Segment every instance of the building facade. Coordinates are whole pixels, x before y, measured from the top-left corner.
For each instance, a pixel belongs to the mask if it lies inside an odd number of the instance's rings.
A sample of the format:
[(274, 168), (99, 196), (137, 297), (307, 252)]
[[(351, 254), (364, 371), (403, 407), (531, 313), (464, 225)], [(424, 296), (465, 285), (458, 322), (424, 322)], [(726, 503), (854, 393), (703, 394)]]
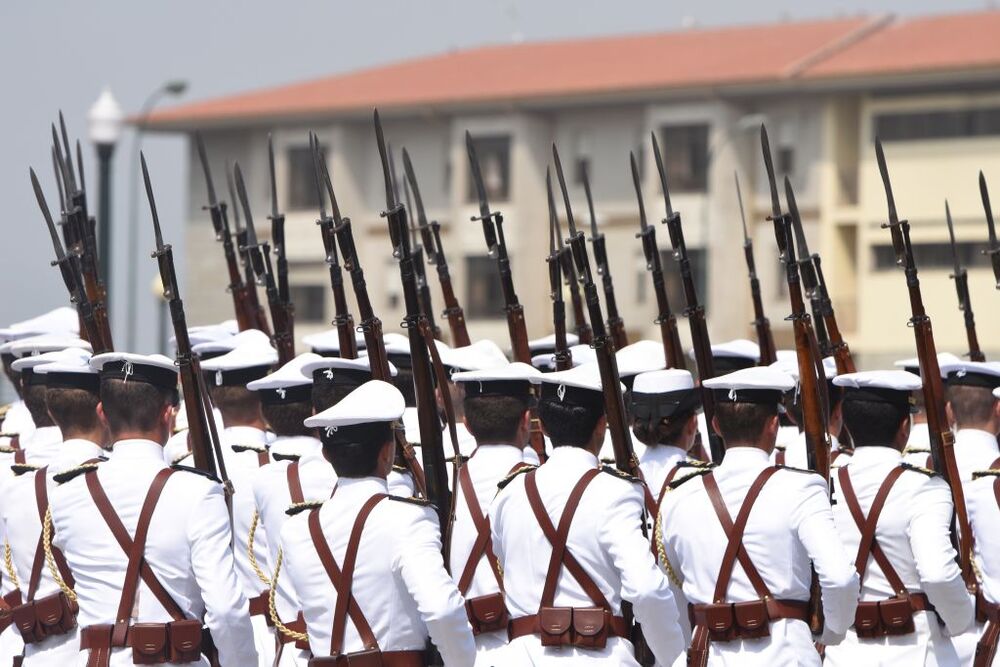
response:
[[(580, 175), (585, 167), (592, 182), (598, 229), (606, 235), (618, 303), (631, 339), (657, 337), (656, 302), (638, 238), (638, 208), (629, 167), (629, 152), (636, 154), (648, 223), (656, 225), (673, 311), (678, 314), (683, 340), (689, 341), (680, 280), (662, 219), (665, 211), (649, 137), (655, 132), (663, 150), (673, 206), (679, 211), (713, 341), (754, 336), (734, 173), (739, 175), (767, 311), (780, 347), (791, 347), (788, 300), (771, 224), (769, 191), (760, 152), (759, 124), (767, 123), (778, 174), (793, 183), (811, 251), (819, 252), (842, 331), (862, 364), (871, 366), (914, 355), (905, 282), (892, 254), (882, 185), (874, 159), (874, 136), (884, 141), (900, 216), (910, 219), (927, 309), (934, 322), (939, 350), (966, 352), (965, 335), (951, 279), (952, 259), (944, 217), (944, 199), (950, 199), (960, 259), (966, 268), (981, 341), (988, 358), (1000, 353), (996, 292), (986, 256), (986, 228), (977, 183), (978, 170), (1000, 182), (1000, 43), (969, 36), (1000, 30), (1000, 12), (903, 20), (877, 17), (487, 48), (418, 60), (286, 87), (167, 109), (151, 117), (150, 130), (189, 132), (201, 130), (220, 192), (225, 166), (237, 160), (245, 175), (259, 235), (265, 235), (270, 204), (267, 157), (268, 134), (274, 140), (279, 206), (286, 215), (286, 240), (299, 335), (328, 327), (334, 311), (316, 218), (319, 211), (307, 132), (316, 131), (324, 147), (341, 211), (351, 218), (375, 310), (390, 331), (402, 320), (401, 287), (384, 220), (384, 186), (370, 113), (378, 106), (402, 182), (401, 147), (412, 157), (428, 217), (441, 223), (444, 248), (472, 336), (507, 341), (495, 264), (487, 257), (465, 147), (466, 130), (475, 138), (492, 207), (502, 212), (514, 279), (532, 337), (552, 331), (547, 273), (548, 221), (545, 179), (553, 142), (560, 148), (578, 228), (591, 231)], [(207, 188), (191, 141), (187, 270), (189, 321), (218, 322), (231, 309), (222, 254), (204, 210)], [(436, 310), (443, 308), (435, 273), (428, 269)], [(955, 49), (923, 48), (928, 39)], [(556, 194), (564, 233), (567, 217)]]

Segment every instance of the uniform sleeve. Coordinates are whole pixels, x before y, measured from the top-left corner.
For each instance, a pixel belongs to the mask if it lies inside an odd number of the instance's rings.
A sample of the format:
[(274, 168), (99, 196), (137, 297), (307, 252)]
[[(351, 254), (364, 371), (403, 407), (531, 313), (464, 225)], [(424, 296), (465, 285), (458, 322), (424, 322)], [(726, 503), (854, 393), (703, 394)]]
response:
[(231, 535), (228, 513), (220, 486), (214, 484), (194, 509), (189, 519), (188, 536), (191, 546), (191, 558), (194, 575), (199, 586), (206, 609), (205, 620), (218, 650), (220, 663), (224, 667), (256, 664), (258, 660), (251, 627), (248, 602), (237, 579), (230, 543)]
[(659, 517), (656, 525), (660, 531), (655, 534), (661, 538), (660, 543), (663, 549), (662, 556), (666, 557), (666, 563), (658, 563), (661, 567), (667, 570), (667, 578), (678, 613), (678, 620), (682, 633), (685, 647), (690, 644), (692, 630), (687, 610), (689, 602), (683, 591), (683, 581), (679, 557), (672, 544), (667, 538), (666, 521), (676, 506), (670, 505), (671, 495), (667, 493), (659, 509)]
[(430, 509), (423, 508), (414, 514), (413, 520), (401, 522), (402, 529), (398, 536), (397, 554), (394, 565), (415, 602), (425, 624), (446, 665), (458, 667), (472, 667), (476, 658), (476, 647), (466, 613), (463, 599), (456, 586), (444, 567), (439, 527)]
[(825, 644), (834, 645), (840, 642), (853, 622), (859, 594), (859, 579), (853, 563), (839, 539), (824, 481), (818, 476), (810, 475), (792, 509), (792, 525), (812, 562), (820, 584), (825, 625), (823, 639)]
[(671, 664), (684, 651), (685, 645), (678, 619), (678, 608), (666, 578), (653, 559), (649, 541), (642, 533), (642, 518), (643, 505), (640, 485), (631, 485), (610, 503), (601, 522), (599, 541), (621, 578), (621, 597), (632, 603), (636, 620), (645, 627), (656, 631), (645, 633), (645, 637), (659, 664)]
[(960, 634), (972, 624), (974, 615), (973, 603), (963, 581), (957, 561), (957, 553), (951, 541), (950, 529), (954, 506), (947, 483), (941, 478), (929, 478), (913, 499), (913, 512), (908, 531), (909, 541), (923, 589), (946, 625), (950, 636)]

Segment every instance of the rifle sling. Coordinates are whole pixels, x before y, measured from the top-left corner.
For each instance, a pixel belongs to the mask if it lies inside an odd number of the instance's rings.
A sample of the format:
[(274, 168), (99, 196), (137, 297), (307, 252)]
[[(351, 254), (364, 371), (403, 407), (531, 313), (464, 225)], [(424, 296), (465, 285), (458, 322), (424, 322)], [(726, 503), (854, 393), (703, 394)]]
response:
[[(44, 555), (43, 536), (40, 532), (30, 575), (26, 602), (34, 601), (40, 581), (42, 568), (44, 563)], [(37, 508), (40, 522), (44, 525), (49, 506), (47, 495), (47, 466), (35, 472), (34, 487)], [(60, 576), (69, 588), (75, 587), (75, 581), (69, 569), (61, 550), (53, 546), (52, 551), (53, 558), (59, 571)]]
[(855, 566), (863, 583), (869, 557), (872, 556), (885, 576), (893, 590), (900, 595), (906, 594), (906, 587), (876, 540), (877, 523), (890, 491), (905, 469), (898, 465), (886, 477), (880, 486), (872, 503), (868, 516), (864, 516), (846, 466), (838, 469), (838, 478), (845, 501), (853, 519), (861, 535)]
[(299, 461), (294, 461), (289, 464), (286, 470), (286, 479), (290, 495), (290, 499), (293, 504), (303, 503), (305, 499), (300, 475), (299, 465)]

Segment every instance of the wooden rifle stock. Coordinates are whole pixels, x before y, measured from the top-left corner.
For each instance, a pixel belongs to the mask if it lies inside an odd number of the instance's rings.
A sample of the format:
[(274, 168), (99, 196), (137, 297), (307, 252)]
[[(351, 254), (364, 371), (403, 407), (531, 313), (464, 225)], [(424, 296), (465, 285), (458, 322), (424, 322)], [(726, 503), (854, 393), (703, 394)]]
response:
[(623, 319), (620, 314), (617, 305), (612, 278), (608, 261), (605, 236), (601, 234), (591, 238), (595, 261), (598, 273), (601, 277), (607, 312), (607, 326), (616, 348), (620, 349), (626, 346), (628, 342)]
[(563, 296), (562, 261), (563, 251), (568, 249), (562, 248), (562, 242), (551, 181), (551, 172), (547, 168), (546, 179), (549, 219), (549, 254), (546, 260), (549, 273), (550, 298), (552, 302), (553, 327), (555, 344), (553, 359), (556, 372), (572, 368), (572, 354), (569, 349), (567, 337), (565, 304)]
[(453, 345), (457, 347), (463, 347), (471, 344), (463, 310), (454, 292), (449, 267), (443, 249), (440, 236), (440, 224), (435, 221), (430, 224), (436, 249), (436, 269), (445, 305), (445, 309), (442, 314), (447, 319), (452, 339)]
[(749, 271), (749, 279), (755, 320), (753, 322), (760, 351), (759, 366), (767, 366), (777, 361), (776, 347), (769, 319), (766, 316), (763, 305), (759, 280), (756, 274), (752, 242), (748, 238), (744, 244), (744, 252)]
[(216, 230), (216, 239), (222, 243), (229, 280), (228, 290), (233, 301), (234, 313), (239, 331), (258, 328), (257, 313), (250, 299), (249, 291), (250, 287), (244, 282), (240, 267), (237, 259), (227, 218), (227, 206), (225, 202), (220, 202), (214, 207), (208, 207)]

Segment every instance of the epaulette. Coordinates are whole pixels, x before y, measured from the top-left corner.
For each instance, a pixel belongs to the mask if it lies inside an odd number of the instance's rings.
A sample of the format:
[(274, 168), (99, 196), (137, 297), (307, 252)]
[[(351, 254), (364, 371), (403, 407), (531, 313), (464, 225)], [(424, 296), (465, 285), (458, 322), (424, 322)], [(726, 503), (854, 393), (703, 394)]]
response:
[(0, 420), (4, 419), (7, 415), (13, 405), (11, 402), (0, 407)]
[(61, 484), (65, 483), (85, 473), (97, 470), (99, 465), (98, 463), (86, 463), (74, 468), (69, 469), (53, 475), (53, 479), (56, 483)]
[(40, 466), (26, 463), (16, 463), (9, 466), (15, 476), (19, 476), (29, 472), (36, 471), (42, 468), (44, 466)]
[(19, 450), (12, 447), (6, 446), (0, 446), (0, 454), (14, 454)]
[(189, 430), (189, 428), (187, 427), (182, 427), (178, 428), (176, 424), (172, 430), (172, 435), (176, 435), (185, 431)]
[(241, 453), (247, 451), (251, 451), (257, 453), (263, 453), (267, 451), (267, 447), (263, 446), (247, 444), (241, 444), (239, 445), (232, 445), (232, 449), (234, 452)]
[(179, 471), (196, 474), (207, 478), (217, 483), (221, 483), (221, 480), (213, 473), (190, 466), (181, 465), (174, 463), (169, 468)]
[(294, 516), (308, 510), (316, 509), (322, 506), (324, 501), (304, 501), (306, 502), (294, 503), (286, 509), (286, 514), (289, 516)]
[(410, 497), (404, 496), (388, 495), (387, 499), (412, 504), (423, 507), (434, 507), (430, 500), (423, 498)]
[(921, 473), (929, 477), (934, 477), (939, 475), (936, 472), (927, 468), (912, 465), (904, 462), (900, 464), (903, 469)]
[(179, 462), (192, 455), (193, 454), (189, 451), (174, 458), (171, 462), (171, 466), (177, 465)]
[(775, 444), (774, 448), (776, 451), (780, 451), (782, 452), (786, 451), (788, 445), (784, 444)]
[(406, 466), (402, 465), (393, 464), (392, 469), (394, 471), (401, 474), (404, 474), (408, 472), (408, 468)]
[(271, 457), (274, 461), (279, 462), (288, 461), (292, 462), (296, 462), (300, 460), (301, 456), (297, 454), (287, 454), (275, 453), (271, 452)]
[(717, 466), (716, 464), (710, 461), (702, 461), (695, 459), (686, 459), (677, 463), (675, 467), (682, 468), (688, 468), (711, 469)]
[(537, 466), (531, 465), (527, 465), (519, 468), (499, 481), (497, 485), (498, 489), (503, 489), (514, 479), (519, 475), (528, 472), (537, 468)]
[(931, 453), (931, 449), (924, 447), (905, 447), (902, 453), (904, 456), (910, 454), (927, 454)]
[(611, 458), (600, 458), (599, 461), (602, 465), (603, 467), (604, 465), (613, 466), (615, 463), (615, 459)]
[(615, 477), (631, 483), (641, 483), (641, 479), (623, 471), (613, 466), (605, 465), (601, 467), (601, 472), (609, 474)]
[(986, 477), (992, 476), (996, 477), (1000, 477), (1000, 469), (995, 468), (986, 470), (973, 472), (972, 477), (974, 480)]
[(704, 476), (712, 472), (712, 468), (697, 468), (688, 474), (674, 479), (668, 486), (672, 490), (677, 488), (686, 482), (696, 477)]
[(784, 465), (779, 465), (778, 468), (792, 472), (800, 473), (803, 474), (818, 475), (820, 474), (816, 471)]

